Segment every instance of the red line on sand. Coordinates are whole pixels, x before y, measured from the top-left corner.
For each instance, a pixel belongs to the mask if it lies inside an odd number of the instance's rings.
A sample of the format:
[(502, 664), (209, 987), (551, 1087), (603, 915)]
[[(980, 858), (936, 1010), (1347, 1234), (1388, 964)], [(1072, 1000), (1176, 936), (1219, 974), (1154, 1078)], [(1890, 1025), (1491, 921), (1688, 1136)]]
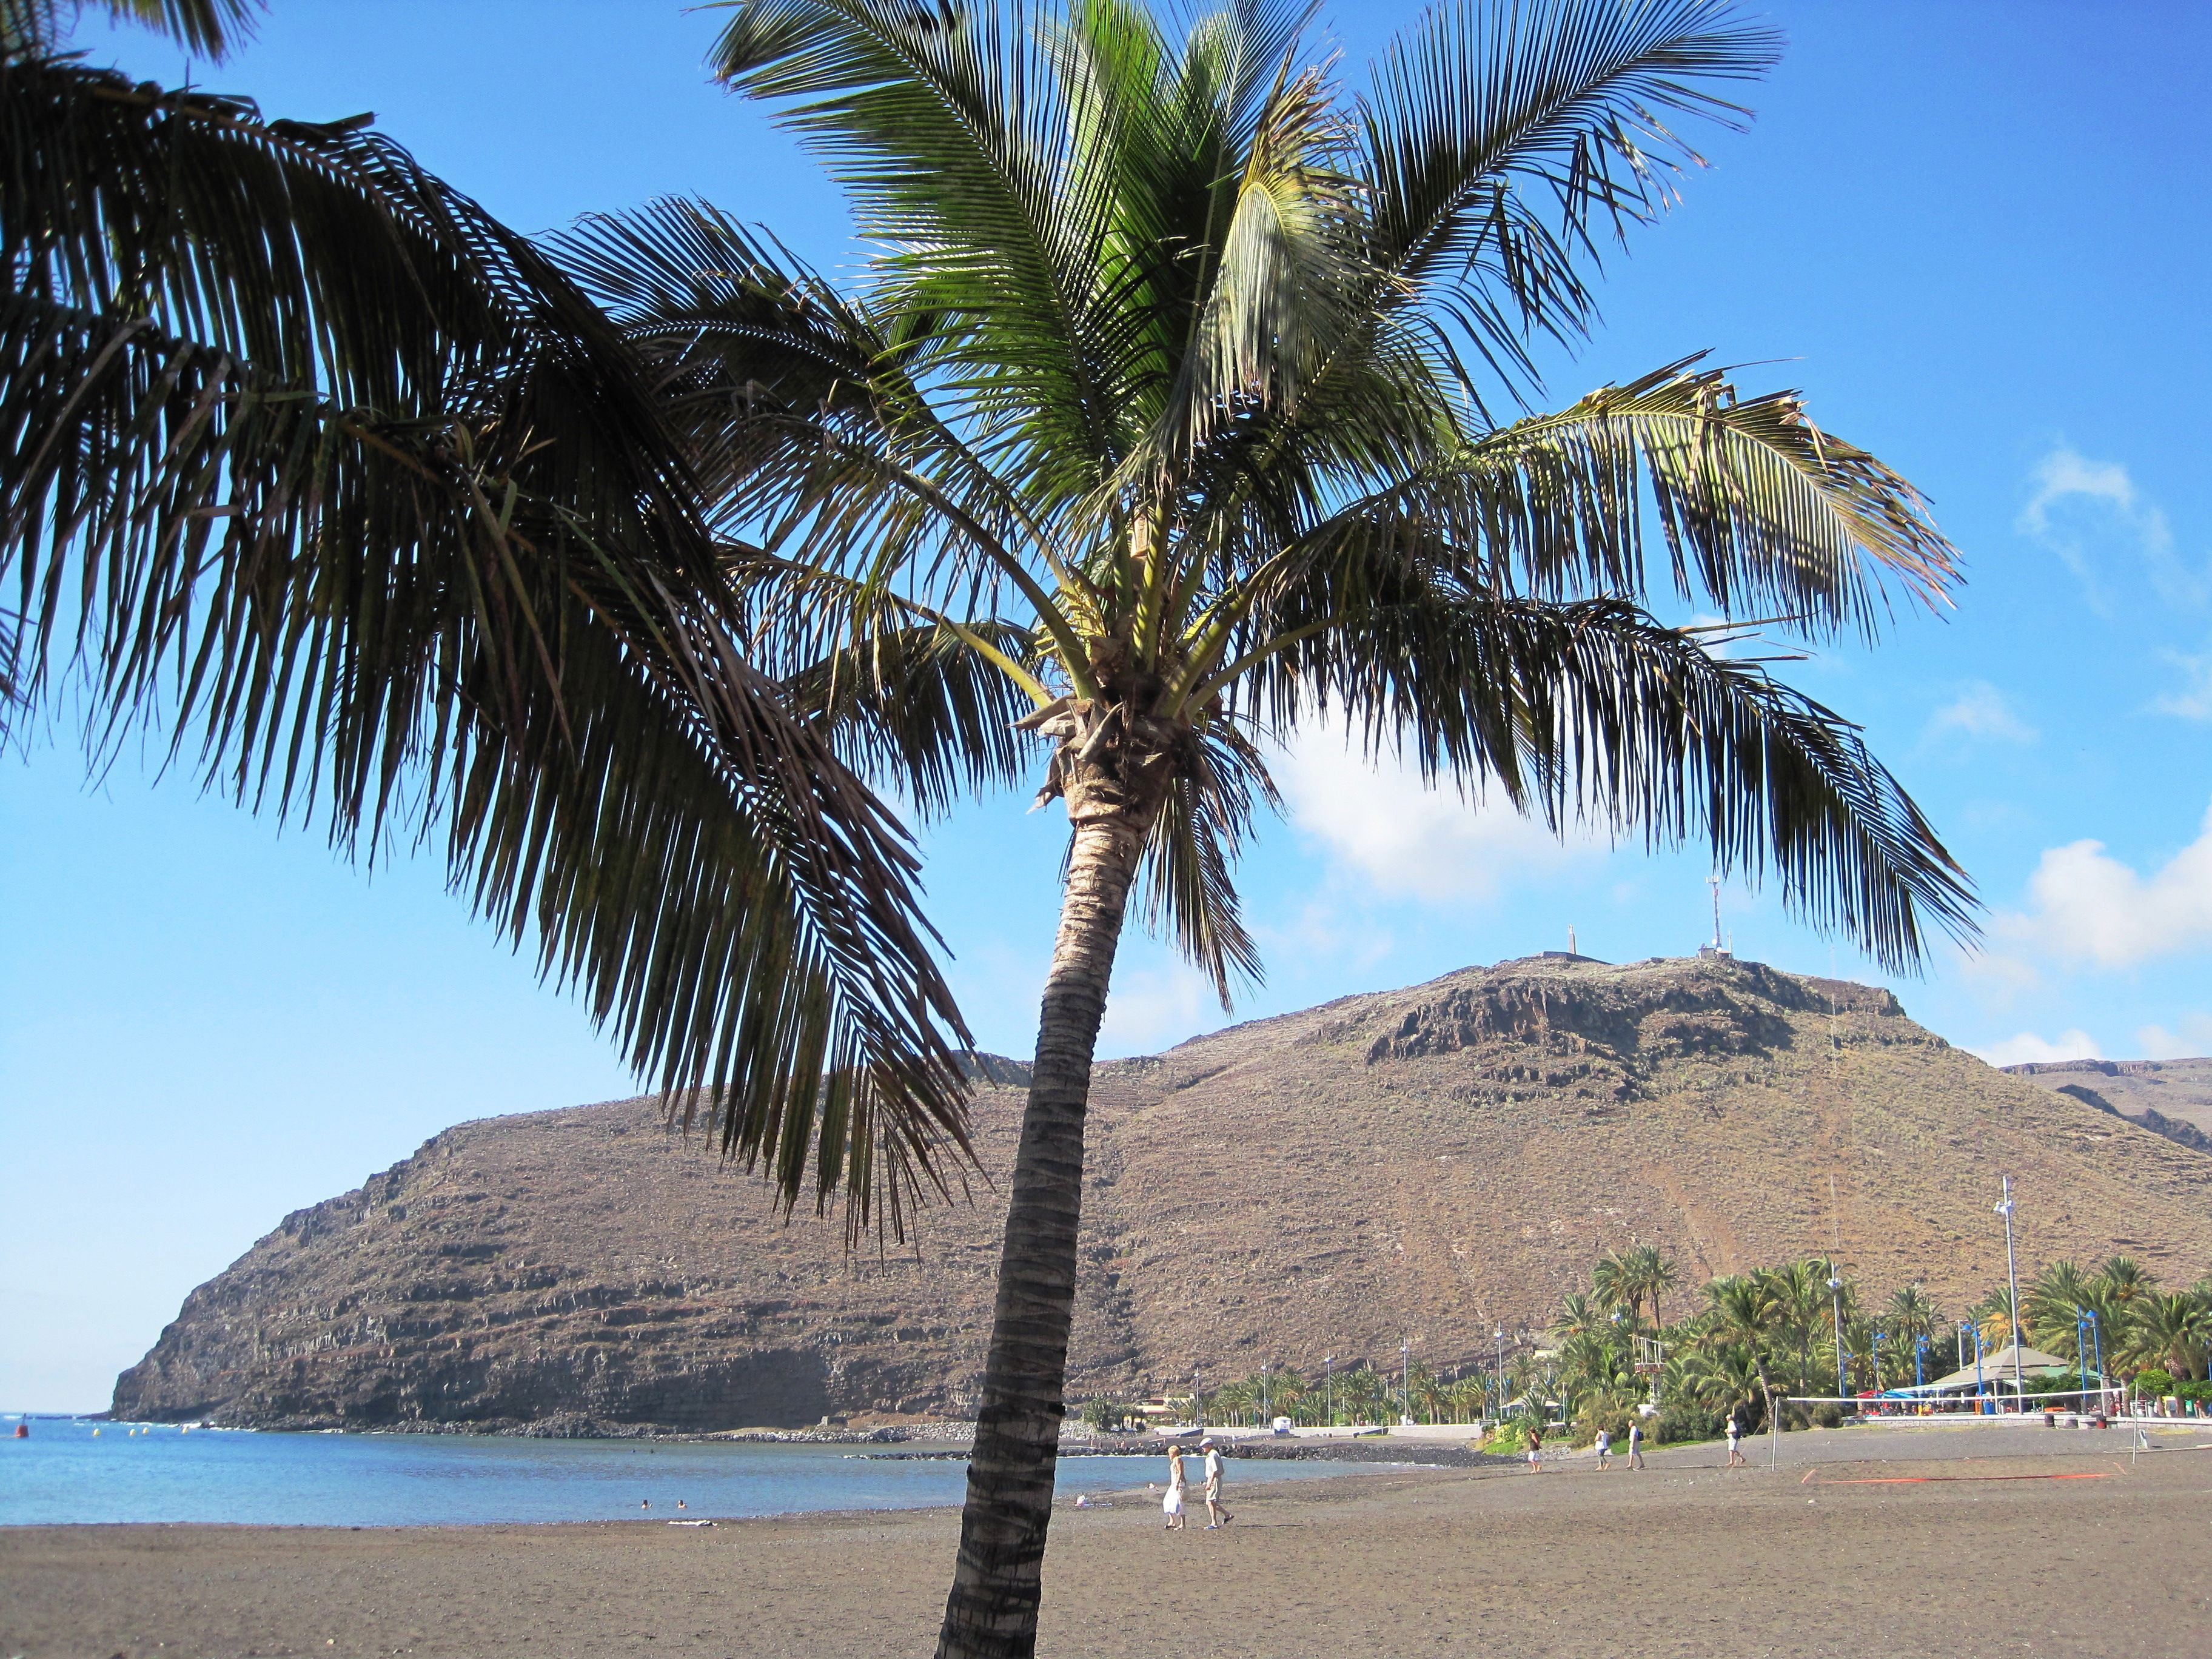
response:
[[(1921, 1476), (1822, 1480), (1820, 1484), (1917, 1484), (1950, 1482), (2062, 1480), (2110, 1478), (2110, 1472), (2090, 1472), (1975, 1476)], [(1800, 1481), (1801, 1486), (1813, 1481), (1819, 1473), (1815, 1468)]]

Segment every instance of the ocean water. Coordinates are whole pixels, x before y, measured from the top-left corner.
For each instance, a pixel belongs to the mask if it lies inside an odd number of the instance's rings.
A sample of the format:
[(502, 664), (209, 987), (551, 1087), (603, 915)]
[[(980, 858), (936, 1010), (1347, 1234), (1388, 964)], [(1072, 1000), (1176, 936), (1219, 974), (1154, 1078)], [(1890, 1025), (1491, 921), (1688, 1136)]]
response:
[[(153, 1426), (33, 1419), (28, 1439), (12, 1439), (15, 1419), (0, 1415), (0, 1525), (134, 1522), (214, 1522), (352, 1527), (641, 1518), (714, 1518), (825, 1510), (958, 1504), (964, 1496), (966, 1463), (943, 1460), (887, 1461), (859, 1454), (886, 1448), (770, 1443), (544, 1440), (500, 1437), (272, 1433)], [(1132, 1488), (1166, 1478), (1164, 1459), (1102, 1456), (1061, 1459), (1057, 1487), (1062, 1495)], [(1342, 1474), (1351, 1466), (1327, 1462), (1237, 1461), (1229, 1473), (1234, 1486)]]

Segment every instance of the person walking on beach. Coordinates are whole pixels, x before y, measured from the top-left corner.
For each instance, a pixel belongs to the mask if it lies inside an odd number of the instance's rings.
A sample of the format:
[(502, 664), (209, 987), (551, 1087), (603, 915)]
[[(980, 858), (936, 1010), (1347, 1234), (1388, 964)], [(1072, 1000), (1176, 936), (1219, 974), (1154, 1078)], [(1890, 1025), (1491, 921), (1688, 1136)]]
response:
[(1161, 1504), (1165, 1518), (1164, 1529), (1182, 1529), (1184, 1526), (1186, 1480), (1180, 1446), (1171, 1446), (1169, 1454), (1169, 1484)]
[(1595, 1449), (1599, 1468), (1602, 1471), (1609, 1469), (1612, 1452), (1610, 1433), (1603, 1428), (1597, 1430), (1595, 1441)]
[(1540, 1455), (1542, 1444), (1542, 1435), (1540, 1426), (1532, 1421), (1528, 1431), (1528, 1461), (1532, 1472), (1540, 1472)]
[(1728, 1419), (1726, 1428), (1729, 1452), (1726, 1468), (1748, 1467), (1747, 1461), (1742, 1455), (1740, 1449), (1742, 1429), (1739, 1419), (1733, 1412)]
[(1204, 1462), (1205, 1481), (1203, 1495), (1209, 1514), (1208, 1529), (1217, 1529), (1233, 1520), (1233, 1516), (1221, 1506), (1220, 1500), (1224, 1472), (1221, 1454), (1211, 1437), (1201, 1440), (1200, 1448), (1205, 1454)]
[(1628, 1431), (1629, 1455), (1627, 1466), (1633, 1470), (1645, 1468), (1642, 1450), (1644, 1432), (1639, 1421), (1631, 1421)]

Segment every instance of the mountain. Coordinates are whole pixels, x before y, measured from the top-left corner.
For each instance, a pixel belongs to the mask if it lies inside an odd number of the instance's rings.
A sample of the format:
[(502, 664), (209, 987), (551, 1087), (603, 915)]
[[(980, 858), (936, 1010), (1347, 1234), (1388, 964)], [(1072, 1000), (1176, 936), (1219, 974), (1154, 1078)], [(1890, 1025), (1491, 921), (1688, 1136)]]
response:
[(2127, 1120), (2199, 1152), (2212, 1152), (2212, 1057), (2160, 1061), (2083, 1060), (2021, 1064), (2003, 1068), (2037, 1085)]
[[(1955, 1309), (2002, 1279), (2003, 1236), (1991, 1212), (2001, 1172), (2014, 1176), (2023, 1273), (2049, 1259), (2131, 1251), (2172, 1283), (2212, 1267), (2212, 1159), (2027, 1078), (2006, 1076), (1911, 1021), (1889, 992), (1717, 957), (1617, 964), (1547, 955), (1249, 1024), (1097, 1070), (1072, 1390), (1129, 1396), (1260, 1367), (1396, 1361), (1402, 1340), (1434, 1368), (1481, 1362), (1498, 1330), (1539, 1327), (1602, 1249), (1656, 1241), (1681, 1263), (1675, 1310), (1705, 1276), (1830, 1248), (1877, 1293), (1916, 1278)], [(972, 1204), (931, 1210), (916, 1248), (847, 1261), (837, 1227), (769, 1215), (762, 1194), (637, 1100), (463, 1123), (355, 1191), (295, 1213), (188, 1300), (146, 1358), (118, 1381), (118, 1414), (289, 1426), (464, 1425), (557, 1432), (799, 1424), (861, 1413), (959, 1416), (970, 1406), (988, 1328), (1001, 1194), (977, 1179)], [(978, 1066), (977, 1145), (987, 1175), (1010, 1165), (1024, 1068), (994, 1060)]]

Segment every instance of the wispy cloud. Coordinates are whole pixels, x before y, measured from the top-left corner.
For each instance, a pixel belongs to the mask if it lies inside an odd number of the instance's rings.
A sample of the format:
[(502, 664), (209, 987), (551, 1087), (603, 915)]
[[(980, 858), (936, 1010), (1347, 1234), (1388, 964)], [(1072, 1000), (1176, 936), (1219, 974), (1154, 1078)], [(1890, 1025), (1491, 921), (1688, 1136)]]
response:
[(2108, 854), (2100, 841), (2085, 840), (2045, 851), (2029, 883), (2030, 910), (1994, 918), (1992, 933), (2063, 958), (2108, 968), (2125, 968), (2153, 958), (2212, 948), (2212, 811), (2208, 811), (2197, 838), (2148, 877)]
[(2163, 652), (2162, 657), (2180, 670), (2184, 683), (2183, 690), (2154, 696), (2151, 705), (2153, 711), (2193, 720), (2212, 720), (2212, 654), (2193, 656), (2172, 652)]
[(1225, 1023), (1212, 981), (1188, 963), (1172, 962), (1116, 973), (1109, 997), (1098, 1043), (1103, 1054), (1133, 1054), (1152, 1052)]
[(2178, 1033), (2154, 1024), (2143, 1026), (2137, 1033), (2137, 1042), (2145, 1058), (2163, 1060), (2212, 1055), (2212, 1015), (2198, 1013), (2184, 1018)]
[(1974, 738), (1990, 738), (2025, 744), (2039, 741), (2040, 732), (2019, 716), (2004, 694), (1989, 682), (1977, 681), (1966, 685), (1957, 698), (1932, 714), (1926, 732), (1930, 739), (1952, 733)]
[(2116, 539), (2132, 549), (2161, 599), (2200, 609), (2212, 598), (2212, 568), (2191, 569), (2176, 553), (2172, 530), (2162, 509), (2142, 495), (2124, 464), (2091, 460), (2068, 447), (2060, 447), (2039, 462), (2033, 476), (2034, 488), (2018, 520), (2018, 528), (2057, 554), (2081, 582), (2091, 605), (2101, 611), (2110, 609), (2115, 574), (2108, 553)]
[(2022, 1032), (2012, 1037), (1970, 1050), (1994, 1066), (2104, 1057), (2095, 1041), (2084, 1032), (2076, 1029), (2064, 1031), (2054, 1040), (2047, 1040), (2033, 1032)]

